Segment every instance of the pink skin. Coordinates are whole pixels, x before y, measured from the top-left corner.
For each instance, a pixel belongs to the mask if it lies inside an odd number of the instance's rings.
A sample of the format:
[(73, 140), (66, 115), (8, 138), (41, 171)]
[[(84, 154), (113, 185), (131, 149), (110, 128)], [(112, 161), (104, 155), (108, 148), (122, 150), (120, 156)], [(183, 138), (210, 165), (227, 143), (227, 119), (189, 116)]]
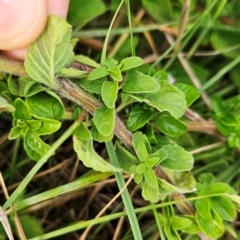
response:
[(46, 25), (48, 15), (53, 14), (58, 16), (62, 18), (66, 18), (69, 4), (69, 0), (0, 0), (0, 48), (4, 55), (19, 60), (24, 60), (27, 50), (27, 46), (33, 42), (40, 36)]

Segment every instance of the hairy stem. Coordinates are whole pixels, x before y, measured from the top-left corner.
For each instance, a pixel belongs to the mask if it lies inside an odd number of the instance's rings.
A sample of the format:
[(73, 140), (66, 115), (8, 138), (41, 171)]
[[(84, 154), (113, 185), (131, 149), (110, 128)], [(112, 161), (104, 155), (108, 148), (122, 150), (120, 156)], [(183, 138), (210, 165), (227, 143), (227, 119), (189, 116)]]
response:
[(22, 76), (28, 75), (25, 68), (23, 62), (19, 61), (14, 61), (7, 58), (3, 56), (0, 56), (0, 72), (9, 73), (13, 75)]

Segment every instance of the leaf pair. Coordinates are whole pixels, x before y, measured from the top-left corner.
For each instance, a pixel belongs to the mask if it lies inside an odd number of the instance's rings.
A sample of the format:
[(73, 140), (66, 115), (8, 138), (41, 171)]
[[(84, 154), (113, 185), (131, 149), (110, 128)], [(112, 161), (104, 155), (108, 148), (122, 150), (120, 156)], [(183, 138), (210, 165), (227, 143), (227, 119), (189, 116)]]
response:
[[(195, 202), (196, 212), (196, 220), (201, 230), (208, 236), (212, 238), (218, 238), (224, 233), (224, 229), (223, 220), (232, 221), (236, 216), (236, 211), (235, 207), (230, 198), (227, 197), (226, 193), (228, 193), (230, 189), (227, 183), (213, 182), (214, 179), (212, 175), (208, 174), (202, 174), (199, 179), (202, 183), (197, 183), (198, 195), (200, 196), (204, 195), (210, 197), (206, 198), (199, 199)], [(210, 196), (215, 195), (217, 196)]]
[(107, 59), (105, 65), (101, 66), (100, 67), (95, 69), (89, 74), (88, 79), (89, 80), (96, 80), (102, 77), (109, 76), (107, 75), (111, 76), (112, 80), (117, 81), (122, 81), (122, 72), (124, 72), (142, 65), (143, 64), (143, 60), (139, 57), (136, 57), (132, 56), (134, 57), (130, 57), (123, 59), (118, 65), (118, 62), (114, 59)]
[(158, 154), (156, 155), (150, 155), (149, 153), (151, 149), (150, 145), (147, 139), (144, 135), (139, 132), (138, 132), (133, 135), (133, 143), (137, 156), (141, 163), (136, 166), (132, 166), (130, 169), (130, 173), (134, 173), (134, 178), (135, 182), (141, 185), (142, 189), (142, 194), (145, 199), (150, 201), (153, 202), (157, 202), (159, 199), (159, 192), (158, 181), (153, 170), (153, 167), (159, 164), (159, 162), (160, 162), (167, 157), (167, 152), (163, 150), (159, 150)]
[(175, 215), (172, 206), (162, 207), (162, 213), (164, 214), (158, 214), (160, 223), (163, 228), (165, 234), (167, 238), (167, 239), (180, 240), (182, 239), (179, 234), (178, 231), (186, 232), (192, 234), (196, 234), (200, 232), (200, 230), (198, 226), (194, 217), (192, 216), (182, 216), (180, 217)]
[(9, 137), (9, 139), (14, 139), (21, 136), (24, 140), (24, 147), (27, 153), (31, 158), (35, 160), (39, 160), (45, 153), (51, 149), (50, 146), (45, 143), (41, 140), (40, 136), (45, 135), (51, 134), (56, 131), (61, 127), (61, 123), (57, 119), (61, 118), (64, 112), (64, 109), (61, 101), (55, 94), (50, 92), (46, 93), (47, 92), (41, 93), (41, 92), (37, 94), (28, 98), (26, 98), (26, 102), (19, 98), (16, 99), (13, 105), (15, 109), (13, 114), (14, 120), (14, 126), (11, 130)]
[[(152, 153), (153, 150), (146, 136), (139, 132), (133, 133), (133, 143), (138, 159), (132, 155), (119, 145), (117, 145), (116, 151), (119, 159), (121, 167), (127, 172), (134, 173), (134, 178), (135, 182), (139, 184), (142, 188), (142, 194), (145, 199), (153, 202), (157, 202), (161, 198), (165, 197), (174, 191), (183, 193), (190, 192), (194, 191), (195, 187), (195, 181), (191, 174), (184, 171), (189, 171), (193, 165), (193, 159), (192, 155), (179, 146), (165, 145), (163, 147)], [(158, 165), (164, 168), (173, 172), (171, 175), (175, 177), (176, 187), (156, 177), (153, 168)]]
[[(117, 99), (118, 89), (119, 91), (118, 82), (122, 81), (123, 75), (122, 77), (122, 73), (123, 71), (127, 71), (130, 69), (135, 68), (143, 64), (143, 60), (141, 58), (137, 57), (130, 57), (122, 60), (119, 65), (116, 60), (112, 59), (107, 59), (105, 65), (99, 67), (95, 69), (89, 74), (88, 79), (88, 80), (92, 81), (93, 80), (98, 81), (98, 85), (100, 80), (101, 82), (101, 88), (99, 92), (105, 105), (109, 108), (113, 108)], [(90, 83), (86, 83), (82, 85), (87, 90), (86, 88), (91, 89)], [(111, 80), (107, 79), (107, 75), (111, 77)], [(91, 85), (95, 85), (94, 81)]]
[[(173, 137), (177, 137), (183, 134), (187, 131), (187, 127), (183, 122), (176, 118), (172, 116), (167, 112), (164, 112), (159, 114), (155, 117), (155, 121), (156, 125), (161, 132), (169, 136)], [(136, 104), (131, 111), (129, 117), (128, 116), (127, 126), (131, 131), (135, 131), (139, 129), (149, 122), (153, 116), (153, 111), (151, 108), (142, 106), (140, 104)]]

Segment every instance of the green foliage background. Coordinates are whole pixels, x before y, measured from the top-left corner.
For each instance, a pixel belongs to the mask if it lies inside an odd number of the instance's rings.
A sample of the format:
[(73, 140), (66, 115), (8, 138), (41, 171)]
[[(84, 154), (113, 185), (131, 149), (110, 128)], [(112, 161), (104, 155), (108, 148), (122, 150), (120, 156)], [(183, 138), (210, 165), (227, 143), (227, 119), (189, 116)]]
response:
[[(240, 208), (239, 186), (240, 112), (239, 103), (240, 35), (239, 0), (202, 1), (198, 0), (155, 0), (129, 1), (71, 0), (67, 22), (55, 16), (49, 18), (48, 25), (41, 37), (31, 45), (24, 64), (12, 62), (0, 55), (0, 104), (2, 124), (1, 135), (2, 181), (9, 189), (10, 197), (7, 201), (2, 194), (1, 201), (4, 210), (12, 206), (11, 216), (19, 216), (21, 225), (14, 218), (9, 218), (11, 231), (16, 234), (22, 231), (29, 239), (41, 239), (58, 238), (62, 235), (67, 235), (72, 239), (88, 233), (80, 229), (99, 224), (88, 235), (89, 239), (94, 239), (102, 234), (108, 221), (126, 216), (130, 223), (125, 222), (121, 232), (106, 235), (106, 240), (115, 235), (116, 239), (172, 239), (239, 239), (238, 218), (237, 213)], [(121, 191), (122, 199), (116, 201), (116, 209), (112, 208), (103, 217), (95, 218), (98, 212), (90, 204), (87, 210), (95, 212), (83, 220), (78, 208), (78, 202), (94, 201), (86, 189), (92, 191), (94, 184), (105, 181), (114, 174), (119, 188), (109, 185), (111, 199), (125, 185), (124, 176), (133, 177), (132, 186)], [(63, 165), (67, 173), (61, 181), (61, 171), (55, 171), (49, 176), (45, 172), (69, 158), (77, 159), (77, 167)], [(53, 220), (40, 205), (58, 197), (61, 205), (53, 204)], [(39, 183), (32, 180), (40, 169), (47, 180)], [(60, 226), (47, 228), (46, 223), (60, 219)], [(61, 207), (67, 201), (71, 201), (68, 207), (64, 208), (66, 219), (62, 219)], [(5, 239), (7, 226), (3, 225), (0, 234)], [(29, 213), (32, 206), (39, 207), (31, 217)], [(82, 193), (75, 202), (73, 195), (76, 191)], [(75, 218), (68, 214), (69, 208), (73, 209)], [(115, 230), (116, 224), (112, 221), (111, 225)], [(69, 196), (70, 200), (65, 200), (64, 196)], [(136, 187), (137, 195), (129, 196), (134, 194)], [(134, 202), (142, 202), (138, 206)], [(4, 216), (1, 221), (8, 219)]]

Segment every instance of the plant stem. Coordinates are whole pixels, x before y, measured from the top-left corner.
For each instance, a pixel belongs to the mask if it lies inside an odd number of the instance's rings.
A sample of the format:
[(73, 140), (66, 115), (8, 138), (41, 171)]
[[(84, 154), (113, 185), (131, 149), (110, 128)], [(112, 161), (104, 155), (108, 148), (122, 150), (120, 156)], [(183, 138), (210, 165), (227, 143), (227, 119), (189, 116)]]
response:
[(0, 56), (0, 72), (9, 73), (13, 75), (23, 76), (27, 75), (27, 73), (24, 66), (23, 62), (19, 61), (14, 61), (2, 56)]
[[(86, 92), (70, 81), (69, 81), (64, 78), (60, 78), (58, 79), (59, 81), (60, 89), (58, 90), (59, 94), (67, 98), (81, 106), (88, 112), (93, 115), (94, 110), (103, 106), (103, 105), (100, 101), (95, 98), (90, 94)], [(117, 137), (126, 145), (128, 149), (132, 149), (133, 148), (132, 141), (132, 136), (131, 132), (128, 131), (125, 126), (121, 120), (117, 115), (115, 118), (115, 127), (114, 132)]]

